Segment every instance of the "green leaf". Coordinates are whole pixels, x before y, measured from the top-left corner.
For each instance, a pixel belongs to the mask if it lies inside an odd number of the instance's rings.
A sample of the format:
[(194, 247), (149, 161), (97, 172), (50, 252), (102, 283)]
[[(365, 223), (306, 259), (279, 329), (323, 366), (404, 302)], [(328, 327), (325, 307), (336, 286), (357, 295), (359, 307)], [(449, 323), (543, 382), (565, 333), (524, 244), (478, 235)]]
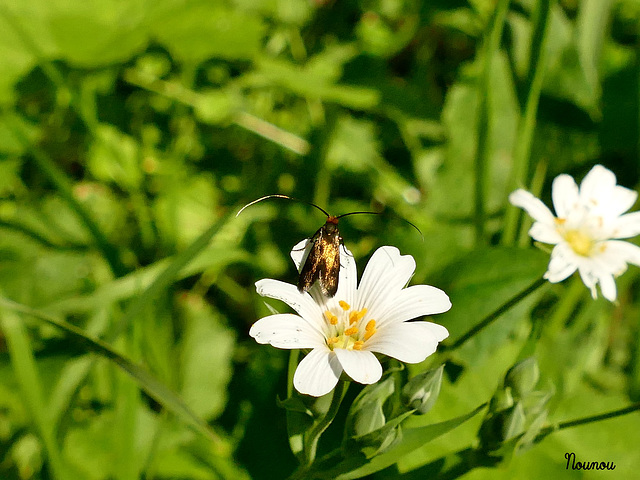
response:
[(179, 61), (197, 64), (209, 58), (242, 59), (252, 59), (259, 53), (266, 27), (261, 17), (223, 6), (222, 2), (206, 2), (193, 2), (186, 8), (181, 4), (164, 2), (170, 6), (163, 10), (154, 20), (151, 30), (153, 34)]
[[(439, 315), (438, 322), (448, 327), (451, 342), (516, 295), (542, 277), (548, 262), (548, 255), (536, 249), (521, 249), (506, 247), (497, 247), (492, 249), (477, 250), (448, 266), (440, 281), (435, 283), (448, 294), (453, 305), (450, 311)], [(502, 343), (519, 327), (523, 314), (532, 304), (536, 295), (532, 295), (502, 315), (494, 322), (463, 345), (458, 353), (471, 362), (478, 362), (483, 357), (489, 354), (494, 347)]]
[(194, 295), (184, 295), (181, 299), (181, 304), (185, 321), (185, 326), (180, 344), (182, 362), (180, 362), (182, 383), (181, 394), (186, 404), (190, 406), (197, 415), (208, 420), (215, 418), (221, 413), (226, 403), (226, 395), (227, 385), (231, 377), (232, 369), (233, 350), (235, 345), (235, 338), (231, 331), (222, 324), (220, 315), (213, 311), (202, 298)]
[(99, 180), (106, 182), (114, 182), (126, 190), (139, 190), (143, 173), (140, 165), (141, 157), (138, 143), (131, 137), (112, 126), (103, 124), (96, 127), (95, 132), (95, 139), (89, 151), (88, 166), (93, 176)]
[[(30, 70), (36, 64), (36, 59), (32, 52), (28, 50), (12, 26), (12, 15), (6, 15), (6, 5), (0, 6), (0, 58), (2, 58), (2, 75), (0, 75), (0, 105), (10, 103), (15, 94), (13, 87), (20, 77)], [(4, 150), (3, 136), (0, 130), (0, 151)]]
[[(392, 448), (384, 453), (373, 458), (365, 465), (347, 472), (341, 473), (341, 467), (339, 464), (333, 472), (336, 476), (336, 480), (347, 480), (359, 478), (375, 473), (394, 464), (404, 456), (430, 442), (442, 435), (454, 429), (474, 416), (484, 408), (484, 404), (469, 413), (446, 421), (422, 427), (403, 429), (402, 439)], [(324, 475), (323, 478), (330, 478), (330, 475)]]

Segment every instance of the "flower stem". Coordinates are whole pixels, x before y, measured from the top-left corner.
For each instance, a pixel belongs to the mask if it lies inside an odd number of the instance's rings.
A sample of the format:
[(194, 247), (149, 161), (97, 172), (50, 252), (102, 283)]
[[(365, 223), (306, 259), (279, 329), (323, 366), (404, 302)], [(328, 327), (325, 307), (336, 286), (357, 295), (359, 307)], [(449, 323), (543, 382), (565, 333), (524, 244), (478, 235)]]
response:
[(457, 339), (452, 345), (443, 345), (442, 350), (450, 351), (458, 348), (464, 344), (464, 343), (489, 325), (512, 307), (518, 303), (546, 283), (545, 279), (541, 277), (524, 290), (517, 294), (495, 310), (464, 334)]
[(320, 437), (329, 426), (334, 419), (337, 413), (349, 383), (345, 381), (339, 381), (334, 390), (332, 400), (328, 410), (322, 419), (315, 424), (305, 436), (304, 445), (304, 462), (303, 467), (306, 469), (314, 463), (316, 457), (318, 441)]
[(540, 441), (550, 434), (564, 429), (596, 422), (621, 416), (640, 410), (640, 401), (629, 406), (616, 410), (600, 414), (580, 418), (559, 423), (559, 425), (547, 427), (540, 432), (536, 438), (536, 443)]

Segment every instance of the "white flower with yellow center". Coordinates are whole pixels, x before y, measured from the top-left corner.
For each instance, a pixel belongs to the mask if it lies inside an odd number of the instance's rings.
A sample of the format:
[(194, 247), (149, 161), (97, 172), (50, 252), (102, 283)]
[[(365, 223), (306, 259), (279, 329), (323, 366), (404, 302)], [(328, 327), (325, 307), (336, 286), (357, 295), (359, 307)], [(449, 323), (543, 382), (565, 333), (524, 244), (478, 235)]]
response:
[(620, 240), (640, 234), (640, 212), (623, 214), (633, 206), (637, 198), (637, 192), (618, 185), (614, 173), (600, 165), (596, 165), (584, 178), (579, 188), (571, 176), (562, 174), (555, 178), (552, 185), (552, 200), (557, 217), (541, 201), (525, 190), (519, 189), (509, 196), (510, 203), (524, 209), (535, 221), (529, 232), (531, 237), (540, 242), (554, 245), (547, 271), (544, 277), (553, 283), (562, 281), (578, 270), (583, 282), (591, 291), (593, 298), (597, 296), (596, 285), (599, 284), (603, 296), (610, 301), (615, 301), (617, 294), (614, 278), (625, 272), (628, 263), (640, 265), (640, 247)]
[[(377, 383), (382, 374), (382, 367), (374, 352), (387, 355), (407, 363), (419, 363), (436, 350), (437, 344), (448, 336), (448, 330), (442, 326), (426, 321), (407, 321), (418, 317), (445, 312), (452, 307), (448, 297), (441, 289), (426, 285), (405, 287), (416, 269), (413, 257), (400, 254), (397, 248), (389, 246), (382, 247), (375, 251), (368, 263), (358, 287), (355, 261), (350, 252), (341, 246), (339, 282), (336, 295), (332, 298), (324, 297), (316, 283), (307, 293), (300, 293), (296, 286), (272, 279), (263, 279), (256, 283), (257, 292), (263, 296), (283, 301), (296, 311), (298, 315), (288, 313), (271, 315), (258, 320), (251, 328), (249, 334), (259, 343), (285, 349), (312, 349), (298, 365), (293, 379), (295, 388), (301, 393), (316, 396), (327, 394), (335, 387), (343, 371), (355, 381), (365, 384)], [(291, 255), (299, 270), (307, 239), (294, 247)]]

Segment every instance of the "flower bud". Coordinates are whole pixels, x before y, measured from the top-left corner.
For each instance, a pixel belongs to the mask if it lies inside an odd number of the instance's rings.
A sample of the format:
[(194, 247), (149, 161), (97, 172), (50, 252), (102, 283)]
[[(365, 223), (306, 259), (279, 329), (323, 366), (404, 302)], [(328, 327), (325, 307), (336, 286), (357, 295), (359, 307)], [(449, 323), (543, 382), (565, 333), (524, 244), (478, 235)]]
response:
[(512, 367), (507, 373), (505, 377), (505, 387), (511, 387), (516, 395), (518, 397), (522, 397), (533, 391), (538, 382), (540, 373), (536, 359), (532, 356), (521, 361)]
[(403, 402), (410, 408), (417, 410), (413, 413), (420, 415), (427, 413), (434, 405), (440, 392), (444, 365), (441, 365), (439, 368), (423, 372), (413, 377), (404, 387), (402, 391)]

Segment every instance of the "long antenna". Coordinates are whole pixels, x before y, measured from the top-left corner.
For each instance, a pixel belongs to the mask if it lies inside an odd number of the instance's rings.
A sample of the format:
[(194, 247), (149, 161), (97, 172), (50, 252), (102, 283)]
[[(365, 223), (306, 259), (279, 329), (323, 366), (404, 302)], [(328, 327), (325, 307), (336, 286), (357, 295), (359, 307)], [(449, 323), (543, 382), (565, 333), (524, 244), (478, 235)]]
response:
[[(236, 215), (237, 218), (245, 209), (264, 200), (272, 198), (279, 198), (304, 203), (314, 207), (319, 210), (328, 217), (332, 216), (325, 210), (319, 206), (311, 202), (281, 194), (270, 194), (257, 199), (247, 204), (240, 209)], [(339, 215), (333, 218), (339, 219), (350, 215), (363, 214), (368, 214), (379, 215), (387, 212), (356, 211), (358, 212), (351, 212)], [(388, 212), (393, 216), (405, 222), (411, 226), (420, 234), (422, 241), (424, 241), (424, 237), (420, 229), (416, 225), (402, 217), (392, 212)]]
[[(392, 212), (388, 212), (393, 216), (405, 222), (411, 226), (420, 234), (422, 241), (424, 241), (424, 237), (420, 229), (416, 225), (404, 218)], [(346, 216), (358, 214), (373, 214), (380, 215), (386, 212), (377, 212), (361, 211), (356, 212), (351, 212), (337, 216), (338, 219)]]
[[(281, 198), (289, 200), (308, 204), (316, 208), (322, 212), (328, 217), (331, 215), (326, 211), (317, 205), (313, 203), (303, 200), (288, 196), (280, 194), (273, 194), (271, 195), (264, 196), (249, 203), (242, 207), (236, 215), (236, 218), (243, 211), (247, 208), (257, 203), (270, 198)], [(372, 212), (366, 212), (369, 213), (374, 213)]]

